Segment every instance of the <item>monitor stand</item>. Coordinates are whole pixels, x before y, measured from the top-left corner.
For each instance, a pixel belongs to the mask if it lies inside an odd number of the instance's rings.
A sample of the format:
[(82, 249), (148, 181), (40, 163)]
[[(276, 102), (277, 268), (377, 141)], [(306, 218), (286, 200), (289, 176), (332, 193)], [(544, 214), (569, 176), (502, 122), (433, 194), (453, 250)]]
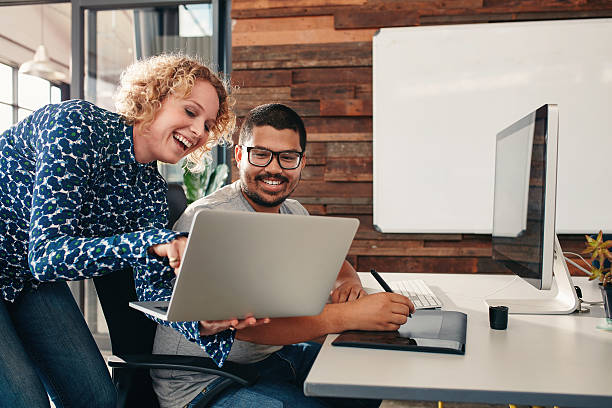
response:
[[(539, 291), (538, 296), (531, 299), (527, 298), (487, 299), (484, 301), (490, 306), (497, 306), (501, 305), (509, 307), (509, 313), (516, 314), (569, 314), (575, 311), (579, 307), (579, 303), (563, 253), (557, 236), (555, 234), (555, 241), (552, 285), (550, 290)], [(528, 286), (533, 289), (531, 285)]]

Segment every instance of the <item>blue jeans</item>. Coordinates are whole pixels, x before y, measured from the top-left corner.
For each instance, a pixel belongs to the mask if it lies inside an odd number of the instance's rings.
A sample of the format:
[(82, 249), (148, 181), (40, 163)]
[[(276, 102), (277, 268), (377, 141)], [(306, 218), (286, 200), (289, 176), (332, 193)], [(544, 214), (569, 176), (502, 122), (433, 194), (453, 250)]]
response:
[[(303, 384), (320, 348), (320, 344), (312, 343), (302, 343), (286, 346), (262, 361), (254, 364), (260, 374), (259, 380), (253, 385), (249, 387), (234, 386), (230, 387), (214, 400), (211, 406), (217, 408), (253, 407), (262, 408), (279, 408), (283, 407), (310, 408), (339, 407), (376, 407), (380, 406), (380, 400), (365, 400), (306, 397), (303, 392)], [(188, 408), (194, 407), (201, 398), (218, 384), (220, 378), (209, 385), (206, 389), (187, 405)]]
[(26, 289), (13, 304), (0, 299), (0, 407), (20, 408), (25, 407), (49, 407), (49, 395), (56, 407), (114, 407), (116, 403), (116, 391), (113, 385), (106, 365), (65, 282), (41, 283), (37, 290)]

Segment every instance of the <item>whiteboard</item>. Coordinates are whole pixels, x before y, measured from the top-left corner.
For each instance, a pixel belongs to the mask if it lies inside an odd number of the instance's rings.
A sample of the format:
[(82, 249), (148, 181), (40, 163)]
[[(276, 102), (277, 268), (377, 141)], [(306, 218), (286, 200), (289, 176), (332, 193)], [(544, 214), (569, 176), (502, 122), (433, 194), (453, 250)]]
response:
[(559, 104), (559, 145), (556, 229), (558, 233), (592, 233), (597, 231), (612, 232), (612, 19), (590, 19), (395, 28), (383, 28), (373, 38), (373, 216), (375, 226), (383, 232), (401, 233), (491, 233), (492, 225), (495, 137), (498, 132), (546, 103)]

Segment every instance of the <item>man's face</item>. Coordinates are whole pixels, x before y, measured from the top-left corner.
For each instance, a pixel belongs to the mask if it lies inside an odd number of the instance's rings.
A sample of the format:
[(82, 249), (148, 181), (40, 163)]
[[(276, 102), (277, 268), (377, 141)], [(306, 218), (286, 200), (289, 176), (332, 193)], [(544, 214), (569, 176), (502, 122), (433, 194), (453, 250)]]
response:
[(299, 135), (296, 131), (289, 129), (278, 130), (270, 126), (253, 127), (252, 138), (242, 146), (235, 146), (235, 157), (240, 174), (242, 192), (256, 211), (269, 212), (277, 212), (282, 203), (295, 189), (299, 182), (302, 170), (305, 164), (305, 158), (303, 157), (298, 167), (290, 170), (284, 169), (279, 165), (278, 156), (274, 155), (270, 163), (264, 167), (255, 166), (249, 162), (247, 147), (261, 148), (276, 152), (290, 151), (295, 152), (301, 152)]

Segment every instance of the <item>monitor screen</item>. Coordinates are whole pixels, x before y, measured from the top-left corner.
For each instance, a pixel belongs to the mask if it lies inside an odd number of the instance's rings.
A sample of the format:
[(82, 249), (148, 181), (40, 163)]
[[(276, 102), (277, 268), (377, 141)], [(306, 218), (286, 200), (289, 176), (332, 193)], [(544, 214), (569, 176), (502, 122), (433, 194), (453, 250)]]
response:
[(513, 272), (539, 289), (548, 289), (552, 280), (556, 183), (556, 123), (554, 128), (555, 134), (549, 137), (549, 115), (550, 105), (545, 105), (497, 134), (496, 147), (492, 249), (493, 259), (500, 262)]

